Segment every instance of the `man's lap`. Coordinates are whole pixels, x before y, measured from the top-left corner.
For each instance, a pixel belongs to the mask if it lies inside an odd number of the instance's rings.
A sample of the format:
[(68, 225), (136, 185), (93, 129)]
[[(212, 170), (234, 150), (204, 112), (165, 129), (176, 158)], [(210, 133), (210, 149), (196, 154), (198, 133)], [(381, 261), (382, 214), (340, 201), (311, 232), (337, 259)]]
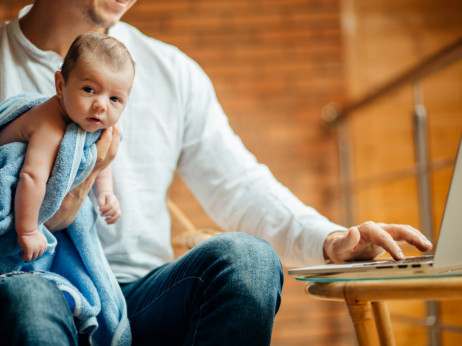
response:
[[(128, 313), (135, 344), (154, 341), (171, 345), (196, 342), (200, 344), (216, 344), (221, 333), (227, 333), (230, 344), (251, 338), (254, 345), (269, 344), (273, 318), (279, 306), (283, 278), (280, 263), (271, 246), (261, 239), (239, 233), (226, 233), (214, 237), (196, 247), (174, 262), (163, 265), (136, 282), (121, 285), (127, 301)], [(24, 274), (0, 277), (0, 325), (2, 335), (11, 334), (13, 344), (22, 344), (15, 338), (24, 336), (24, 326), (30, 327), (30, 338), (49, 337), (55, 334), (63, 343), (73, 344), (77, 342), (76, 329), (73, 323), (73, 316), (63, 295), (55, 285), (38, 275)], [(247, 323), (253, 324), (255, 328), (241, 325)], [(25, 345), (31, 341), (22, 341)], [(39, 335), (33, 335), (38, 331)]]
[[(262, 320), (271, 320), (271, 326), (265, 325), (263, 329), (272, 328), (272, 321), (280, 303), (280, 291), (282, 287), (282, 271), (279, 260), (270, 246), (261, 239), (241, 233), (226, 233), (214, 237), (199, 245), (175, 261), (164, 265), (154, 270), (140, 280), (121, 286), (127, 301), (129, 318), (135, 343), (152, 342), (154, 334), (159, 344), (186, 344), (206, 340), (213, 344), (211, 334), (219, 334), (218, 331), (228, 329), (228, 334), (242, 329), (241, 323), (247, 323), (248, 317), (242, 312), (254, 309), (254, 313), (263, 315)], [(244, 301), (254, 301), (262, 299), (261, 306), (242, 306)], [(220, 325), (220, 318), (227, 318), (227, 329)], [(220, 312), (220, 308), (228, 305), (226, 311)], [(257, 343), (256, 339), (262, 339), (260, 334), (253, 337)]]

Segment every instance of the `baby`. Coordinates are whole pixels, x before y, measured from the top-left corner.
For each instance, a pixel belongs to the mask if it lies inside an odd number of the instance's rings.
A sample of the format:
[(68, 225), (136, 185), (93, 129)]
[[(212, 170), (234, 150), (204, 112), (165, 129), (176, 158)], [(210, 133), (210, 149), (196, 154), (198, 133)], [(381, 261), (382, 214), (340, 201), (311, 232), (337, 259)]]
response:
[[(15, 225), (19, 244), (23, 250), (22, 257), (26, 262), (40, 257), (47, 250), (47, 241), (43, 233), (38, 230), (38, 221), (39, 211), (46, 192), (46, 183), (51, 173), (61, 141), (70, 122), (75, 122), (85, 131), (92, 132), (113, 127), (119, 119), (128, 101), (134, 77), (134, 63), (126, 47), (117, 40), (104, 34), (93, 32), (78, 36), (72, 44), (64, 60), (61, 70), (55, 73), (56, 95), (29, 110), (6, 125), (0, 132), (0, 145), (15, 142), (28, 142), (26, 156), (20, 173), (14, 201)], [(108, 224), (116, 223), (121, 214), (118, 201), (113, 192), (111, 167), (110, 166), (99, 174), (95, 181), (95, 187), (101, 214)]]

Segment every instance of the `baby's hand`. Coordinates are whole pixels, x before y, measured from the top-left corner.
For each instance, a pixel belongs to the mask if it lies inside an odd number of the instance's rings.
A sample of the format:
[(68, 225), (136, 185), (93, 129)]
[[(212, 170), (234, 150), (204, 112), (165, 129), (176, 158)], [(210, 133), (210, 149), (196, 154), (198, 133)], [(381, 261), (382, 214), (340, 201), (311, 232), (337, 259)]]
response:
[(18, 235), (18, 242), (21, 247), (23, 251), (21, 255), (24, 261), (29, 261), (37, 258), (41, 256), (47, 249), (47, 240), (43, 233), (37, 230), (33, 232), (25, 235)]
[(121, 211), (117, 197), (111, 192), (101, 192), (98, 197), (98, 203), (100, 208), (101, 216), (104, 217), (107, 224), (112, 224), (118, 221), (121, 215)]

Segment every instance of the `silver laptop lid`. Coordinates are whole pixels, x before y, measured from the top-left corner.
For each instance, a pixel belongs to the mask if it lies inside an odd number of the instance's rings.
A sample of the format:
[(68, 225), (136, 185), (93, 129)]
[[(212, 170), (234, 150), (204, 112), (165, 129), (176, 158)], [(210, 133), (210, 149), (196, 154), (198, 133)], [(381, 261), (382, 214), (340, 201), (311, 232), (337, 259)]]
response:
[(450, 186), (440, 229), (434, 261), (434, 267), (439, 268), (462, 265), (462, 139), (461, 139), (455, 163)]

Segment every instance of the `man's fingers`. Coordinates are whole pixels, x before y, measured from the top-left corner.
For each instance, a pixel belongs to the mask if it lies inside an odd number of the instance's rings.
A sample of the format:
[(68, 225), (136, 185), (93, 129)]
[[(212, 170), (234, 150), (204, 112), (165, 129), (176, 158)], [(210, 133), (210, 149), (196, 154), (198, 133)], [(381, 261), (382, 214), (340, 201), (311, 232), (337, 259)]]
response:
[(97, 153), (97, 159), (96, 166), (101, 170), (108, 166), (115, 157), (117, 153), (120, 141), (120, 131), (118, 125), (113, 126), (113, 127), (105, 129), (102, 133), (99, 139), (96, 143)]
[(112, 142), (113, 132), (112, 127), (103, 130), (99, 139), (96, 143), (97, 155), (97, 160), (100, 161), (104, 161)]
[(108, 155), (110, 160), (112, 161), (116, 155), (119, 147), (120, 141), (120, 129), (118, 123), (111, 128), (112, 135), (112, 139), (111, 144), (108, 150), (107, 155)]
[(369, 240), (372, 244), (380, 247), (387, 251), (395, 259), (400, 260), (405, 258), (404, 254), (403, 254), (401, 249), (398, 245), (393, 237), (385, 229), (383, 225), (379, 226), (379, 225), (373, 222), (366, 222), (359, 226), (360, 230), (364, 235), (365, 239)]
[(353, 254), (360, 241), (360, 235), (359, 230), (355, 227), (351, 227), (348, 231), (344, 232), (334, 232), (327, 237), (329, 238), (328, 245), (325, 249), (327, 255), (329, 259), (336, 263), (340, 263), (351, 259), (355, 256), (351, 254)]
[(387, 225), (380, 225), (396, 240), (402, 240), (416, 247), (421, 251), (427, 251), (431, 250), (432, 246), (431, 242), (418, 230), (408, 225), (401, 225), (391, 224)]
[(347, 232), (346, 236), (342, 239), (341, 244), (339, 244), (345, 252), (349, 252), (354, 250), (355, 248), (359, 244), (361, 236), (357, 227), (351, 227)]
[(387, 224), (368, 221), (358, 226), (352, 227), (346, 232), (335, 232), (330, 234), (326, 239), (324, 249), (324, 253), (326, 257), (335, 262), (339, 262), (352, 260), (371, 259), (380, 255), (386, 250), (394, 259), (399, 260), (406, 258), (396, 241), (405, 241), (422, 251), (427, 251), (431, 249), (432, 245), (421, 232), (411, 226), (405, 225)]

